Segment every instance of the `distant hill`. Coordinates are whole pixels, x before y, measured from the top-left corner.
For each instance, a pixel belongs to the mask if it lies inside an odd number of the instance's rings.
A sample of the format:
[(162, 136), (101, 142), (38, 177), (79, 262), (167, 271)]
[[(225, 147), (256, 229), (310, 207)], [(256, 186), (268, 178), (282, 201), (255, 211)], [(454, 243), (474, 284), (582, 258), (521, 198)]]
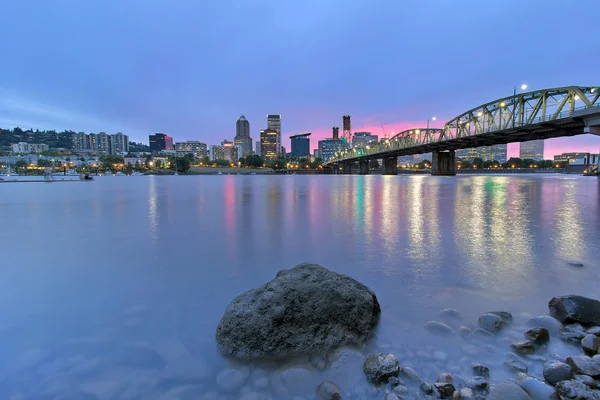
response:
[(72, 135), (77, 132), (71, 131), (67, 131), (57, 132), (53, 130), (44, 131), (36, 130), (23, 130), (19, 127), (12, 129), (0, 129), (0, 148), (5, 148), (11, 145), (19, 142), (36, 143), (41, 143), (46, 144), (51, 148), (61, 148), (72, 149)]
[(135, 153), (136, 152), (150, 152), (150, 148), (149, 145), (147, 145), (140, 143), (133, 142), (129, 142), (129, 152)]

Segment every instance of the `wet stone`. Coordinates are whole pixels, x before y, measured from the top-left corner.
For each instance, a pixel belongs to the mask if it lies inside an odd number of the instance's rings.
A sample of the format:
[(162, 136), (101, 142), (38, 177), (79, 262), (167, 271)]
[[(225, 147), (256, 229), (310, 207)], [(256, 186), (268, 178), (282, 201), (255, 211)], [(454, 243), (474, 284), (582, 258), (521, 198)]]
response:
[(505, 367), (514, 372), (522, 372), (527, 373), (528, 369), (527, 365), (523, 362), (519, 360), (513, 359), (509, 359), (504, 361), (504, 363)]
[(586, 354), (591, 355), (595, 355), (600, 347), (600, 337), (597, 336), (593, 334), (587, 334), (581, 341), (581, 345)]
[(438, 377), (436, 381), (438, 383), (453, 383), (454, 379), (452, 375), (453, 374), (445, 373), (441, 373)]
[(594, 378), (600, 378), (600, 363), (589, 357), (585, 356), (571, 356), (566, 359), (566, 363), (572, 367), (574, 372), (578, 374), (588, 375)]
[(500, 332), (503, 328), (507, 326), (508, 324), (504, 319), (497, 315), (492, 313), (486, 313), (481, 315), (478, 319), (478, 324), (480, 328), (486, 331), (494, 334)]
[(400, 384), (395, 386), (394, 385), (393, 392), (401, 396), (404, 395), (408, 394), (409, 390), (406, 386)]
[(445, 309), (439, 313), (440, 318), (445, 321), (452, 324), (453, 323), (460, 323), (461, 320), (462, 322), (462, 315), (455, 309)]
[(476, 328), (478, 329), (473, 330), (471, 335), (473, 338), (487, 342), (493, 342), (495, 339), (495, 335), (492, 333), (486, 330), (481, 328)]
[(525, 332), (524, 335), (526, 338), (538, 344), (542, 344), (547, 343), (550, 339), (550, 335), (548, 329), (541, 327), (535, 327)]
[(387, 379), (392, 376), (397, 377), (400, 371), (398, 359), (392, 354), (378, 353), (379, 354), (370, 355), (365, 361), (363, 368), (368, 380), (375, 383), (383, 382), (387, 382)]
[(489, 394), (486, 398), (486, 400), (531, 400), (531, 398), (520, 386), (515, 383), (511, 381), (504, 381), (494, 386), (491, 390)]
[(389, 393), (387, 394), (386, 395), (385, 400), (403, 400), (395, 394), (393, 393)]
[(490, 374), (490, 372), (489, 368), (483, 365), (479, 364), (473, 364), (472, 367), (473, 375), (475, 376), (479, 376), (485, 378), (489, 378)]
[(489, 386), (488, 381), (484, 378), (480, 376), (476, 376), (471, 379), (467, 381), (466, 385), (474, 391), (481, 392), (479, 391), (484, 391), (488, 390)]
[(316, 390), (320, 400), (341, 400), (342, 397), (339, 389), (335, 383), (328, 381), (324, 381), (319, 384)]
[(570, 324), (565, 324), (563, 328), (566, 331), (572, 331), (585, 332), (585, 330), (581, 324), (579, 323), (572, 323)]
[(534, 352), (535, 350), (535, 344), (531, 341), (523, 341), (519, 342), (515, 342), (511, 344), (511, 348), (515, 351), (519, 353), (526, 354), (530, 354)]
[(465, 326), (460, 326), (458, 332), (460, 337), (466, 340), (470, 339), (472, 331), (471, 329)]
[(571, 379), (573, 375), (573, 371), (571, 366), (565, 363), (561, 362), (549, 362), (544, 365), (543, 374), (546, 381), (551, 384), (554, 385), (561, 381)]
[(552, 399), (555, 395), (555, 389), (551, 386), (539, 380), (532, 377), (526, 377), (520, 381), (520, 385), (529, 395), (533, 399)]
[(559, 382), (556, 386), (556, 393), (560, 396), (561, 400), (600, 400), (600, 391), (591, 389), (587, 386), (579, 381), (573, 380)]
[(530, 326), (542, 327), (553, 333), (559, 333), (562, 328), (562, 323), (558, 320), (552, 317), (548, 316), (537, 316), (539, 317), (534, 317), (528, 320), (527, 324)]
[(511, 324), (513, 321), (513, 316), (510, 312), (500, 311), (492, 311), (487, 313), (492, 314), (499, 316), (502, 319), (509, 324)]
[(429, 321), (424, 325), (425, 329), (434, 334), (442, 336), (451, 336), (455, 334), (455, 332), (453, 328), (448, 325), (438, 321)]
[(586, 330), (586, 333), (591, 334), (598, 336), (600, 336), (600, 326), (595, 326)]
[(579, 344), (581, 341), (586, 335), (586, 333), (582, 331), (576, 331), (566, 330), (568, 331), (563, 331), (561, 334), (561, 340), (571, 343), (575, 344)]
[(455, 388), (451, 383), (435, 382), (434, 386), (441, 399), (451, 399), (454, 393), (455, 389)]
[(578, 381), (593, 389), (597, 389), (598, 387), (598, 383), (596, 380), (589, 376), (585, 375), (575, 375), (573, 378)]
[(463, 400), (472, 400), (474, 399), (473, 395), (474, 396), (473, 392), (471, 388), (462, 388), (460, 391), (460, 398)]
[(411, 381), (418, 382), (420, 381), (420, 377), (418, 375), (415, 370), (409, 367), (404, 367), (400, 369), (402, 376), (406, 378)]
[(430, 394), (433, 393), (433, 389), (432, 385), (429, 384), (423, 381), (419, 387), (422, 392), (426, 394)]
[(388, 384), (392, 386), (392, 387), (397, 385), (400, 384), (400, 380), (397, 377), (393, 376), (388, 378)]

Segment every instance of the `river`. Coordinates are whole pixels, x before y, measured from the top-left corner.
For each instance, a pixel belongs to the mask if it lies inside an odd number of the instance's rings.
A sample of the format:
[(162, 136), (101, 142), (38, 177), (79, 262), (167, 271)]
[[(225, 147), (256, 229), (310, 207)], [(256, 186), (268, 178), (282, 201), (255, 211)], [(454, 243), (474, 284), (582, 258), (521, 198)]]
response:
[[(184, 176), (100, 177), (92, 182), (0, 184), (0, 316), (0, 392), (5, 399), (113, 399), (191, 398), (237, 399), (238, 394), (220, 394), (214, 378), (222, 367), (236, 365), (218, 355), (214, 338), (215, 328), (228, 303), (241, 292), (274, 278), (277, 271), (305, 262), (313, 262), (360, 280), (376, 292), (382, 307), (382, 320), (369, 349), (397, 350), (405, 358), (422, 348), (446, 354), (431, 362), (440, 368), (451, 360), (459, 371), (472, 361), (456, 350), (456, 343), (431, 338), (422, 326), (444, 308), (456, 308), (472, 326), (480, 313), (491, 310), (510, 310), (517, 320), (546, 313), (550, 297), (572, 293), (596, 297), (600, 268), (600, 178), (536, 174), (514, 176)], [(184, 355), (190, 364), (174, 371), (172, 360)], [(427, 378), (436, 372), (403, 358)]]

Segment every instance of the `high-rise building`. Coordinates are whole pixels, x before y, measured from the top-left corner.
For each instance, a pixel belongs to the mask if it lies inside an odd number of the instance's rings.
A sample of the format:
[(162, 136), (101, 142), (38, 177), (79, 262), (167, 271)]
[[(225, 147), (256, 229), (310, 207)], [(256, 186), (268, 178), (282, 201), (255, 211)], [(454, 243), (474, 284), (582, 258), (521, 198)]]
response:
[(339, 140), (339, 127), (336, 126), (332, 128), (332, 138), (337, 140), (338, 138)]
[(260, 140), (255, 142), (255, 149), (254, 151), (256, 155), (260, 156), (262, 155), (261, 148), (261, 142)]
[(265, 129), (260, 131), (261, 143), (261, 157), (265, 160), (269, 161), (277, 159), (279, 154), (278, 139), (278, 132), (274, 129)]
[(114, 154), (113, 151), (113, 143), (111, 135), (109, 135), (104, 132), (101, 132), (96, 135), (97, 139), (97, 151), (106, 154)]
[(349, 115), (345, 115), (341, 118), (343, 118), (343, 138), (345, 138), (347, 142), (350, 142), (351, 138), (351, 120), (350, 122), (351, 116)]
[[(275, 114), (268, 114), (267, 117), (267, 130), (273, 130), (277, 132), (276, 139), (276, 153), (280, 154), (281, 150), (281, 115)], [(262, 136), (261, 141), (262, 143)]]
[(324, 161), (322, 162), (327, 162), (335, 153), (339, 151), (343, 151), (349, 148), (349, 146), (345, 139), (334, 139), (330, 138), (328, 139), (324, 139), (318, 142), (318, 150), (320, 157)]
[(507, 144), (499, 144), (497, 145), (487, 146), (483, 146), (475, 148), (460, 149), (456, 151), (456, 157), (462, 159), (472, 162), (476, 158), (480, 158), (484, 161), (497, 161), (501, 163), (506, 162), (507, 158)]
[(524, 142), (520, 143), (520, 159), (532, 159), (536, 161), (544, 160), (544, 140), (534, 140), (532, 141)]
[(355, 132), (352, 138), (352, 147), (358, 148), (362, 148), (366, 146), (368, 144), (373, 142), (377, 143), (378, 141), (378, 135), (372, 135), (371, 132)]
[(310, 154), (310, 137), (311, 133), (306, 133), (302, 134), (296, 135), (290, 137), (291, 143), (291, 157), (308, 157)]
[(114, 153), (118, 154), (123, 153), (128, 153), (129, 151), (129, 140), (128, 136), (120, 132), (119, 132), (114, 135), (112, 135), (113, 149)]
[(128, 136), (119, 132), (119, 133), (112, 135), (106, 134), (104, 131), (97, 134), (89, 134), (81, 133), (73, 134), (72, 139), (73, 144), (72, 149), (78, 152), (97, 152), (107, 154), (112, 154), (127, 153), (129, 150), (129, 140)]
[(11, 145), (11, 149), (13, 153), (38, 153), (49, 150), (49, 146), (46, 144), (36, 144), (24, 142), (20, 142)]
[(165, 150), (174, 150), (173, 143), (173, 138), (165, 134), (157, 133), (153, 135), (149, 135), (149, 143), (151, 152), (159, 152)]
[(491, 146), (493, 150), (493, 159), (490, 161), (497, 161), (501, 163), (505, 163), (508, 159), (507, 154), (507, 149), (508, 145), (506, 144), (497, 144), (499, 145), (495, 145)]
[(208, 156), (208, 151), (207, 146), (205, 143), (198, 141), (187, 141), (185, 142), (179, 142), (174, 144), (175, 152), (179, 155), (192, 154), (196, 157), (203, 158)]
[(243, 114), (236, 122), (236, 135), (234, 139), (234, 144), (242, 146), (242, 151), (239, 156), (247, 156), (252, 154), (252, 139), (250, 136), (250, 125), (248, 121)]

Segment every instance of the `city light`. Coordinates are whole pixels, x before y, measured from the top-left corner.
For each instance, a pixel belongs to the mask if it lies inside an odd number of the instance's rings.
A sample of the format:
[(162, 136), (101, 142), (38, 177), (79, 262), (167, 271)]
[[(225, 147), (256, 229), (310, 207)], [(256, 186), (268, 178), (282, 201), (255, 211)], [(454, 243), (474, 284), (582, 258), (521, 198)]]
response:
[(480, 111), (477, 115), (480, 117), (483, 116), (483, 112)]
[(500, 107), (505, 107), (506, 106), (505, 102), (501, 102), (500, 105)]
[(436, 121), (436, 117), (432, 117), (432, 120), (435, 121)]
[(580, 99), (581, 98), (577, 95), (575, 95), (574, 98), (576, 101)]
[(522, 89), (520, 90), (526, 90), (528, 86), (526, 84), (522, 84), (520, 88)]

